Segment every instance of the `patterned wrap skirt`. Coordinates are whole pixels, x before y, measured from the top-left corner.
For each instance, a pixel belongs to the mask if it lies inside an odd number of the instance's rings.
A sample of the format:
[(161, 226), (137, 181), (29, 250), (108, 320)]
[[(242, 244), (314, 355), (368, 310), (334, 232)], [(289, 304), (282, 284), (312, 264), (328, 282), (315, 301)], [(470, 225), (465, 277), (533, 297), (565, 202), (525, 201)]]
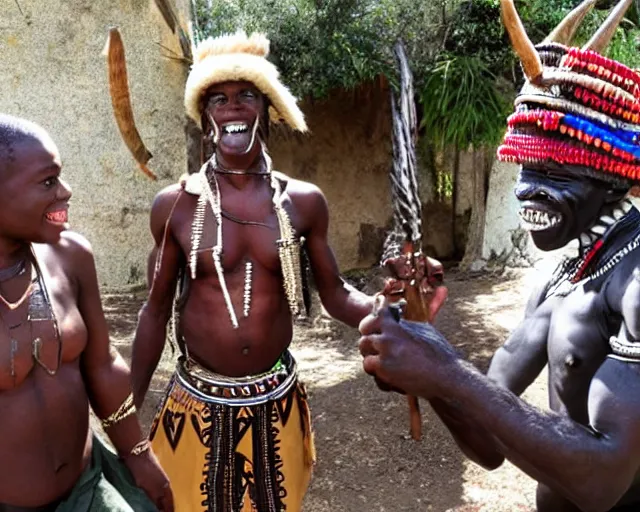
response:
[(150, 433), (153, 449), (171, 482), (177, 512), (295, 512), (301, 510), (315, 460), (315, 453), (306, 393), (302, 384), (298, 382), (295, 361), (288, 351), (270, 371), (260, 375), (242, 378), (230, 378), (210, 372), (190, 359), (180, 358)]

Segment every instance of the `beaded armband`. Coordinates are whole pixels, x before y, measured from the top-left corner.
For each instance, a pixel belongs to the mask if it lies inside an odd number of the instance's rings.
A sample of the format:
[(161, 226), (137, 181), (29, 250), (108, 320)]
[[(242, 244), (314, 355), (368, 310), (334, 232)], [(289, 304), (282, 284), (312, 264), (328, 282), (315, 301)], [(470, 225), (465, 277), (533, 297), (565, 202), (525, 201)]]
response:
[(614, 336), (612, 336), (609, 341), (612, 351), (611, 357), (629, 362), (640, 363), (640, 342), (623, 341)]
[(129, 453), (122, 458), (127, 458), (133, 456), (138, 456), (150, 450), (151, 444), (148, 439), (144, 439), (136, 444), (130, 451)]
[(137, 412), (136, 408), (134, 404), (133, 394), (130, 394), (115, 412), (108, 417), (102, 420), (101, 422), (103, 429), (107, 429), (111, 427)]

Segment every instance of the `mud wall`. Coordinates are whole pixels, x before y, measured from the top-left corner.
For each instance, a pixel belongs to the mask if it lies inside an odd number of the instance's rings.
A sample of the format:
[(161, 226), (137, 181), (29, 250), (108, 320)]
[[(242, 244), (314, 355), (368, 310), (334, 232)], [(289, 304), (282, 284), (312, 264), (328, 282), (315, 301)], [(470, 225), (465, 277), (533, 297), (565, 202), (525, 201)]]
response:
[[(74, 190), (69, 217), (73, 228), (91, 240), (95, 252), (101, 286), (116, 287), (144, 280), (146, 257), (151, 246), (148, 224), (149, 209), (154, 195), (163, 187), (174, 181), (187, 168), (182, 100), (187, 68), (181, 62), (167, 57), (181, 54), (176, 36), (170, 31), (152, 0), (120, 0), (108, 1), (82, 0), (0, 0), (0, 112), (26, 117), (40, 124), (51, 133), (60, 150), (63, 163), (63, 176)], [(141, 174), (121, 139), (113, 116), (108, 89), (105, 57), (101, 55), (110, 26), (119, 26), (125, 44), (132, 100), (138, 128), (146, 145), (154, 156), (148, 166), (161, 178), (153, 183)], [(183, 21), (187, 18), (188, 0), (174, 0)]]
[(312, 182), (323, 190), (330, 208), (330, 242), (342, 270), (370, 266), (378, 262), (386, 230), (390, 223), (391, 213), (388, 171), (391, 163), (390, 109), (386, 90), (378, 87), (368, 87), (355, 92), (340, 92), (321, 102), (304, 102), (301, 106), (306, 116), (311, 133), (307, 135), (294, 135), (279, 129), (273, 130), (269, 145), (275, 168), (293, 177)]
[[(391, 224), (390, 188), (388, 174), (392, 161), (390, 114), (388, 91), (374, 84), (353, 92), (340, 92), (321, 102), (306, 102), (302, 104), (311, 132), (303, 137), (275, 129), (269, 144), (276, 168), (294, 177), (315, 183), (323, 190), (330, 206), (330, 242), (336, 254), (341, 270), (368, 267), (378, 262), (386, 233)], [(455, 247), (464, 247), (472, 199), (474, 154), (463, 152), (460, 157), (456, 212), (457, 218), (454, 232), (452, 205), (450, 201), (436, 202), (433, 186), (433, 176), (422, 165), (420, 172), (420, 192), (423, 203), (423, 246), (429, 254), (442, 259), (450, 259), (455, 253)], [(440, 156), (440, 164), (450, 172), (454, 162), (452, 152)]]

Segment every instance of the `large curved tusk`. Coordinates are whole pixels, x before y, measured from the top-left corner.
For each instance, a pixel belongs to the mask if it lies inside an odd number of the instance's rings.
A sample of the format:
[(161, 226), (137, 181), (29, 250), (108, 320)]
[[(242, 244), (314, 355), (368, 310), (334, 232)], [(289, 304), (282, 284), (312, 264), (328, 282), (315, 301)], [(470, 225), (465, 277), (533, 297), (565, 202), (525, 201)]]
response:
[(591, 50), (598, 53), (602, 53), (607, 47), (614, 35), (616, 30), (623, 18), (626, 12), (633, 2), (633, 0), (621, 0), (612, 11), (596, 33), (583, 48), (583, 50)]
[(543, 66), (539, 55), (533, 44), (529, 38), (521, 21), (514, 4), (513, 0), (501, 0), (501, 9), (503, 22), (512, 42), (512, 44), (521, 61), (526, 76), (530, 82), (535, 82), (541, 77), (543, 70)]
[(598, 0), (585, 0), (569, 13), (567, 15), (563, 20), (545, 39), (542, 43), (557, 43), (565, 45), (569, 45), (574, 37), (577, 30), (587, 14), (592, 10)]
[(130, 99), (124, 47), (120, 33), (117, 28), (110, 28), (105, 51), (107, 58), (110, 94), (115, 118), (123, 140), (137, 162), (143, 173), (153, 180), (158, 179), (146, 166), (147, 162), (152, 158), (152, 154), (147, 150), (136, 127)]

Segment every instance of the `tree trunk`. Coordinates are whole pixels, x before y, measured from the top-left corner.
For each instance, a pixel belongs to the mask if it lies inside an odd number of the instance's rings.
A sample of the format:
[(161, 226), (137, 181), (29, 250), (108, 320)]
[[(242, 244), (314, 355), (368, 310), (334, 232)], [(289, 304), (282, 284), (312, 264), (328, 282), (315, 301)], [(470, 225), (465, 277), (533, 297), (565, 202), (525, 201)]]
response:
[(453, 251), (453, 258), (458, 258), (462, 248), (456, 243), (457, 237), (457, 216), (458, 194), (458, 183), (460, 163), (460, 148), (456, 145), (454, 149), (454, 161), (451, 180), (452, 184), (452, 213), (451, 232)]
[(486, 198), (487, 200), (486, 185), (491, 167), (493, 163), (493, 151), (483, 150), (474, 151), (474, 193), (472, 211), (468, 231), (468, 236), (464, 256), (460, 264), (460, 269), (464, 271), (469, 271), (474, 263), (482, 259), (482, 252), (484, 236), (484, 227), (486, 211)]

